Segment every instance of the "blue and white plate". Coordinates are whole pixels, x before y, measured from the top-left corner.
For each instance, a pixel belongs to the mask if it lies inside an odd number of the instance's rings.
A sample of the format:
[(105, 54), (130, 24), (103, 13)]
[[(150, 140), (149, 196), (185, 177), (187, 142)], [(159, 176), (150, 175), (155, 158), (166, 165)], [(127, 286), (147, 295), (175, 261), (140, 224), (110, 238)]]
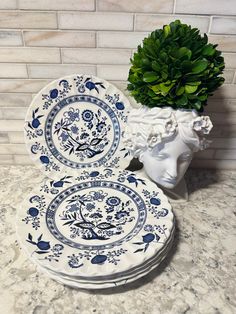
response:
[(131, 273), (131, 272), (123, 276), (117, 275), (110, 279), (106, 278), (105, 280), (99, 282), (97, 281), (87, 281), (79, 279), (76, 277), (65, 276), (51, 271), (41, 267), (39, 267), (36, 262), (39, 271), (62, 284), (75, 288), (80, 289), (102, 289), (115, 287), (133, 282), (149, 273), (154, 269), (165, 259), (169, 252), (173, 244), (174, 236), (172, 235), (164, 250), (149, 262), (142, 267)]
[(33, 259), (42, 267), (51, 271), (89, 281), (104, 280), (113, 276), (123, 276), (127, 271), (131, 271), (150, 260), (162, 251), (169, 239), (174, 227), (174, 217), (169, 202), (161, 190), (152, 182), (137, 176), (130, 171), (108, 168), (104, 169), (84, 169), (78, 177), (64, 176), (60, 179), (54, 180), (47, 179), (33, 192), (26, 199), (18, 213), (17, 222), (17, 231), (22, 245)]
[(126, 168), (132, 158), (123, 144), (123, 132), (130, 106), (128, 99), (116, 87), (104, 80), (97, 77), (86, 75), (72, 75), (54, 81), (49, 84), (39, 92), (33, 100), (26, 115), (25, 126), (25, 140), (30, 155), (33, 160), (47, 176), (56, 179), (62, 175), (75, 175), (75, 171), (78, 170), (77, 175), (84, 169), (92, 167), (96, 168), (102, 166), (107, 167)]

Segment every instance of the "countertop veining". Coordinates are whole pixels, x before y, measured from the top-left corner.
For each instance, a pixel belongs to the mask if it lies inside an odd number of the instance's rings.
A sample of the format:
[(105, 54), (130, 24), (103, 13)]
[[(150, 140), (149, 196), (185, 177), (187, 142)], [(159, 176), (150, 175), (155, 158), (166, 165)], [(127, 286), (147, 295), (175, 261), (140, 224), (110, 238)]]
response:
[(33, 188), (43, 179), (43, 175), (34, 166), (0, 166), (0, 220), (1, 264), (0, 287), (0, 297), (1, 313), (6, 314), (59, 314), (90, 313), (129, 314), (189, 313), (214, 314), (218, 313), (227, 314), (236, 313), (236, 188), (236, 171), (203, 170), (197, 169), (188, 171), (187, 180), (190, 197), (189, 202), (172, 202), (177, 224), (177, 229), (174, 246), (171, 252), (158, 268), (145, 277), (125, 286), (104, 290), (88, 291), (76, 290), (59, 284), (36, 270), (35, 266), (28, 260), (18, 243), (15, 231), (15, 214), (22, 201)]

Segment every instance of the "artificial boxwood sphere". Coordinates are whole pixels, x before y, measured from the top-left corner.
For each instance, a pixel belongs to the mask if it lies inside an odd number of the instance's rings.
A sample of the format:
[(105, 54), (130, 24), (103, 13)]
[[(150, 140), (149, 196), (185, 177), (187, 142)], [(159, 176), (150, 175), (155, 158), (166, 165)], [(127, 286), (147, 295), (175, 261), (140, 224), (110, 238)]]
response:
[(224, 68), (224, 61), (220, 51), (216, 49), (217, 45), (209, 44), (207, 35), (201, 36), (200, 32), (197, 28), (193, 28), (177, 20), (162, 28), (154, 31), (147, 37), (143, 39), (143, 44), (138, 46), (138, 48), (131, 60), (132, 65), (129, 72), (128, 81), (128, 89), (137, 102), (149, 107), (157, 107), (170, 106), (174, 108), (194, 109), (201, 112), (207, 103), (208, 96), (212, 95), (213, 91), (223, 84), (224, 79), (221, 75)]

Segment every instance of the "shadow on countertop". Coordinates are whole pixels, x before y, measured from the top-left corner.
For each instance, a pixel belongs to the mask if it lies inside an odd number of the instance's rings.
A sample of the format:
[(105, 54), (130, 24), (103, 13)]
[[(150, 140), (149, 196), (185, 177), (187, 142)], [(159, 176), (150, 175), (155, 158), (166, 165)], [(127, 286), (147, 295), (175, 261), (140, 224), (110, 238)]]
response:
[(185, 175), (185, 178), (188, 190), (189, 196), (193, 193), (198, 190), (207, 188), (217, 183), (218, 182), (222, 181), (222, 177), (220, 176), (219, 171), (218, 169), (208, 169), (194, 168), (190, 168)]

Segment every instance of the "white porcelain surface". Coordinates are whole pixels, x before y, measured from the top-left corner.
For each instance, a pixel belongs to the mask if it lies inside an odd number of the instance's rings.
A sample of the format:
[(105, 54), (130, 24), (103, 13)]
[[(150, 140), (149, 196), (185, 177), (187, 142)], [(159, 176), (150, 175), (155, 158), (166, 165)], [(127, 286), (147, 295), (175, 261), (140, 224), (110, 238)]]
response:
[(136, 271), (135, 273), (124, 276), (116, 276), (116, 278), (110, 280), (106, 279), (100, 282), (90, 281), (81, 280), (75, 277), (71, 277), (62, 275), (41, 267), (38, 267), (39, 271), (53, 279), (63, 284), (79, 289), (103, 289), (115, 287), (133, 282), (146, 275), (152, 271), (153, 269), (157, 268), (160, 263), (165, 259), (169, 252), (172, 246), (174, 240), (174, 236), (166, 245), (165, 249), (157, 256), (145, 265)]
[[(87, 283), (97, 285), (103, 285), (104, 283), (111, 284), (111, 286), (115, 285), (122, 281), (123, 282), (126, 280), (131, 280), (131, 278), (135, 278), (139, 275), (143, 274), (143, 275), (147, 274), (150, 270), (151, 266), (153, 268), (152, 269), (158, 266), (161, 261), (162, 260), (167, 256), (173, 244), (174, 240), (174, 228), (169, 238), (166, 242), (165, 246), (155, 255), (143, 264), (131, 270), (127, 270), (123, 275), (114, 274), (114, 275), (108, 277), (104, 277), (103, 281), (102, 279), (93, 278), (86, 280), (78, 276), (69, 276), (63, 273), (61, 273), (55, 272), (49, 269), (40, 267), (41, 266), (37, 265), (41, 270), (51, 274), (56, 277), (63, 279), (75, 281), (77, 283), (85, 284)], [(33, 261), (37, 264), (36, 260)]]
[(124, 127), (127, 121), (127, 116), (130, 106), (128, 99), (114, 86), (106, 81), (94, 76), (75, 74), (55, 80), (43, 88), (34, 98), (28, 110), (25, 121), (25, 140), (29, 154), (36, 165), (48, 176), (54, 178), (58, 178), (63, 175), (70, 174), (70, 175), (79, 174), (83, 169), (87, 168), (104, 166), (105, 167), (118, 167), (125, 169), (132, 158), (123, 143), (123, 133)]
[(100, 169), (91, 169), (90, 171), (84, 170), (79, 177), (64, 177), (57, 181), (46, 179), (26, 198), (18, 212), (17, 225), (17, 231), (23, 247), (25, 247), (30, 257), (35, 259), (39, 265), (63, 274), (91, 280), (102, 279), (107, 276), (115, 275), (120, 276), (125, 272), (141, 265), (162, 250), (172, 231), (174, 225), (171, 207), (166, 197), (161, 190), (148, 180), (141, 178), (128, 170)]
[(128, 122), (125, 128), (124, 140), (127, 148), (131, 155), (139, 159), (143, 164), (147, 175), (155, 182), (162, 187), (169, 189), (173, 189), (182, 179), (196, 151), (205, 149), (209, 143), (204, 136), (210, 132), (212, 125), (209, 116), (199, 116), (195, 110), (187, 110), (179, 109), (175, 110), (170, 107), (161, 107), (149, 108), (142, 105), (140, 108), (131, 110), (128, 117)]

